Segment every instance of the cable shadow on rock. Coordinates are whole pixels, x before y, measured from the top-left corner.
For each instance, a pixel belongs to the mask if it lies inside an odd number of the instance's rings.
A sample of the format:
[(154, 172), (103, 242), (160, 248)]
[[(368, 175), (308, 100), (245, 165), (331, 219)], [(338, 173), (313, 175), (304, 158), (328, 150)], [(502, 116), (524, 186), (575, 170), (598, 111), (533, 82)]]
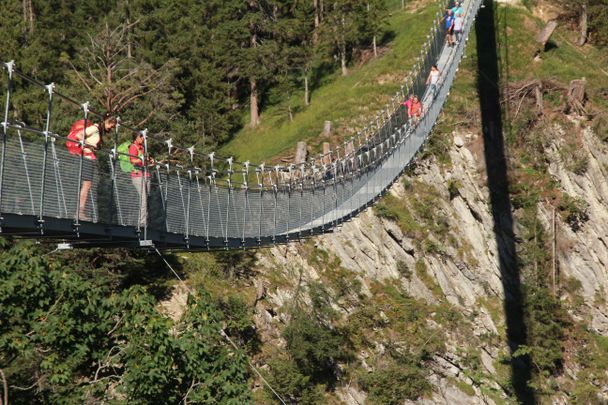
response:
[[(509, 185), (500, 99), (499, 74), (499, 53), (497, 47), (494, 13), (494, 5), (492, 0), (485, 0), (485, 7), (480, 9), (475, 23), (478, 65), (477, 82), (480, 104), (486, 168), (492, 213), (494, 224), (493, 228), (497, 244), (501, 277), (504, 295), (504, 305), (506, 328), (506, 335), (511, 354), (515, 352), (518, 347), (527, 343), (527, 328), (524, 318), (524, 308), (520, 269), (516, 250), (512, 210), (509, 193)], [(515, 398), (522, 404), (536, 404), (535, 392), (528, 386), (532, 376), (532, 363), (528, 354), (511, 359), (511, 376)]]

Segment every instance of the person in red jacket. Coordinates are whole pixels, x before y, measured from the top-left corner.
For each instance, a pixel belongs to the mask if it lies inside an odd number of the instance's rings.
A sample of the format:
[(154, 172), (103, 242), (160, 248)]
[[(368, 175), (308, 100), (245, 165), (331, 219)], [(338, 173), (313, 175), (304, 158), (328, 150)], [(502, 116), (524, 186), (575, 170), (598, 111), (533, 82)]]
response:
[(144, 135), (141, 133), (135, 133), (133, 136), (133, 142), (129, 148), (130, 161), (133, 166), (131, 177), (132, 183), (136, 190), (140, 198), (139, 205), (139, 217), (138, 224), (142, 227), (146, 225), (147, 221), (147, 200), (150, 190), (150, 173), (144, 170), (144, 163), (147, 165), (154, 165), (154, 159), (144, 157)]
[[(69, 153), (79, 160), (75, 163), (79, 166), (82, 160), (82, 180), (79, 195), (78, 219), (86, 221), (92, 220), (87, 214), (87, 202), (90, 190), (92, 186), (96, 162), (96, 156), (95, 151), (101, 146), (102, 138), (102, 134), (106, 133), (113, 129), (117, 123), (117, 118), (105, 114), (102, 124), (95, 124), (91, 121), (79, 120), (73, 124), (67, 137), (66, 145)], [(82, 141), (84, 135), (84, 143)]]
[(403, 101), (402, 105), (405, 106), (409, 118), (409, 112), (411, 108), (412, 103), (413, 103), (414, 96), (415, 95), (411, 94), (408, 99), (404, 102)]
[(414, 95), (408, 114), (409, 119), (414, 123), (417, 123), (421, 116), (423, 111), (422, 110), (422, 105), (419, 100), (417, 96)]

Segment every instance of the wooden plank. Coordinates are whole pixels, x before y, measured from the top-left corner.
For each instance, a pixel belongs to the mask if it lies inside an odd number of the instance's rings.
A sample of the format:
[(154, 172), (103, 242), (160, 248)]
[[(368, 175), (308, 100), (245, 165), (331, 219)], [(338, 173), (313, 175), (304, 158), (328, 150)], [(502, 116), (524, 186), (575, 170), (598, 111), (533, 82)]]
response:
[(323, 159), (323, 163), (327, 165), (331, 164), (332, 156), (331, 158), (330, 151), (330, 143), (328, 142), (323, 142), (322, 147)]
[(307, 146), (306, 142), (298, 142), (296, 148), (295, 161), (293, 162), (297, 165), (298, 165), (305, 162), (307, 157)]
[(553, 20), (548, 22), (544, 29), (536, 36), (536, 42), (540, 43), (544, 47), (548, 41), (555, 30), (557, 26), (557, 21)]

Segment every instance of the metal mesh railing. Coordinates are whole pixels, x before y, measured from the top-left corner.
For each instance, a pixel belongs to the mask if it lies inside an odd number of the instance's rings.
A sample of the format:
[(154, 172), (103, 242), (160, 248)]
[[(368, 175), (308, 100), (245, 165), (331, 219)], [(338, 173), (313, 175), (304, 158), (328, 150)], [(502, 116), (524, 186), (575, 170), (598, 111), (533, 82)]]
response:
[[(121, 157), (115, 143), (113, 149), (98, 151), (96, 160), (90, 163), (85, 156), (68, 154), (65, 137), (52, 132), (50, 127), (53, 103), (56, 98), (79, 105), (84, 119), (99, 115), (89, 109), (88, 103), (80, 104), (56, 92), (53, 84), (45, 85), (18, 72), (12, 62), (4, 64), (7, 81), (0, 150), (0, 212), (34, 217), (32, 227), (44, 234), (46, 219), (53, 218), (73, 220), (76, 236), (81, 223), (97, 223), (133, 229), (133, 238), (147, 239), (149, 231), (155, 235), (179, 235), (187, 248), (196, 238), (198, 247), (253, 245), (284, 241), (325, 231), (352, 217), (370, 205), (390, 187), (423, 146), (446, 100), (481, 0), (470, 0), (465, 6), (465, 20), (461, 42), (454, 47), (445, 46), (445, 31), (441, 26), (440, 16), (447, 3), (441, 2), (433, 25), (413, 69), (398, 92), (368, 126), (326, 154), (298, 165), (268, 167), (263, 164), (240, 163), (231, 158), (221, 158), (213, 153), (199, 155), (193, 148), (179, 149), (169, 140), (164, 141), (169, 159), (177, 150), (189, 157), (183, 165), (167, 162), (146, 167), (136, 176), (120, 167)], [(10, 120), (16, 88), (14, 79), (18, 76), (31, 86), (44, 88), (47, 99), (46, 116), (42, 130)], [(402, 104), (409, 94), (417, 94), (425, 107), (419, 120), (411, 123)], [(425, 84), (432, 64), (437, 64), (441, 72), (440, 81), (432, 93)], [(81, 193), (85, 169), (94, 166), (90, 190), (85, 197)], [(154, 140), (145, 131), (141, 131), (144, 136), (144, 157), (140, 157), (146, 163), (148, 155), (147, 143)]]

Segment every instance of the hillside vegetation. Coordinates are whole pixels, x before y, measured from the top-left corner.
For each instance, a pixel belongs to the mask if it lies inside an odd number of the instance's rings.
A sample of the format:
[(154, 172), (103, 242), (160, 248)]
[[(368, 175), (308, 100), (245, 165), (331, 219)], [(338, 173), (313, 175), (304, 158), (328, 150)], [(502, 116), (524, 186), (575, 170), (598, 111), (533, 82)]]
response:
[[(310, 106), (303, 106), (303, 92), (297, 92), (277, 105), (267, 108), (262, 114), (261, 124), (256, 128), (246, 126), (230, 141), (222, 149), (225, 155), (232, 154), (242, 160), (246, 159), (258, 162), (294, 153), (296, 143), (303, 140), (312, 145), (312, 151), (317, 150), (321, 142), (326, 141), (336, 144), (346, 137), (352, 136), (369, 123), (399, 89), (408, 72), (412, 69), (435, 15), (436, 8), (423, 2), (408, 6), (408, 12), (394, 10), (388, 21), (387, 32), (380, 51), (381, 56), (374, 60), (367, 51), (366, 63), (358, 62), (351, 68), (348, 76), (342, 76), (337, 72), (323, 79), (320, 87), (312, 92)], [(332, 121), (334, 132), (330, 138), (326, 138), (321, 135), (325, 120)], [(289, 120), (288, 105), (295, 112), (293, 120)]]

